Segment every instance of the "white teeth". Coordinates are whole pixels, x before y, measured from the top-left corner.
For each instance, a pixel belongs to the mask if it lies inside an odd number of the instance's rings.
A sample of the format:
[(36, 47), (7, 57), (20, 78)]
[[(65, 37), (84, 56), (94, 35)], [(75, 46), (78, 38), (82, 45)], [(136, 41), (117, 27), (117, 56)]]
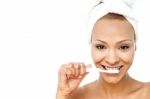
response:
[(119, 70), (120, 66), (115, 67), (111, 67), (105, 66), (105, 69), (108, 70)]

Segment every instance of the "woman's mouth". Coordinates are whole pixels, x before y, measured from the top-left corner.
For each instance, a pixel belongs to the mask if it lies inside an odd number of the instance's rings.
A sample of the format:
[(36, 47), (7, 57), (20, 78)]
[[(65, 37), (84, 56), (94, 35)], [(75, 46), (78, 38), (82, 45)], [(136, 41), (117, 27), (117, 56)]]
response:
[(100, 69), (101, 68), (105, 70), (120, 70), (123, 66), (124, 65), (118, 66), (114, 66), (112, 67), (104, 65), (101, 65)]

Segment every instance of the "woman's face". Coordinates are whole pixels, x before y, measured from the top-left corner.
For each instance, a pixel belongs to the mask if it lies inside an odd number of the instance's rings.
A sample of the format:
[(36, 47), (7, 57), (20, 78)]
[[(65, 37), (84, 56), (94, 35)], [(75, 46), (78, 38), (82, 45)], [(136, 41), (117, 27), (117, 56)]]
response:
[(118, 68), (120, 72), (117, 74), (113, 74), (101, 73), (101, 76), (106, 82), (111, 83), (117, 83), (124, 77), (127, 72), (133, 61), (135, 50), (136, 46), (135, 48), (134, 32), (133, 28), (130, 23), (126, 20), (108, 19), (105, 18), (98, 20), (95, 24), (93, 28), (92, 35), (91, 44), (92, 42), (92, 57), (95, 64), (97, 68), (106, 69), (113, 69)]

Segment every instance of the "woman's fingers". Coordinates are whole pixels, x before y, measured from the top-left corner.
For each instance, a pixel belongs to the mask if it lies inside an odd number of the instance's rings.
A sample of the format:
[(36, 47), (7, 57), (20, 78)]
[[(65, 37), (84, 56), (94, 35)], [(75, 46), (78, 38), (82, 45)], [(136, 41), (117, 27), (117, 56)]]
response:
[(60, 70), (60, 75), (63, 76), (63, 80), (69, 79), (82, 78), (87, 74), (86, 69), (86, 68), (90, 68), (92, 66), (90, 64), (86, 65), (83, 63), (68, 63), (70, 64), (66, 64), (62, 65), (61, 69)]
[(79, 63), (78, 64), (74, 64), (75, 73), (75, 77), (78, 77), (80, 74), (80, 69), (81, 67)]
[(62, 65), (60, 69), (59, 70), (59, 80), (58, 89), (62, 92), (66, 94), (70, 93), (75, 89), (76, 89), (87, 73), (86, 71), (86, 67), (85, 64), (81, 63), (68, 63), (70, 64), (66, 64)]

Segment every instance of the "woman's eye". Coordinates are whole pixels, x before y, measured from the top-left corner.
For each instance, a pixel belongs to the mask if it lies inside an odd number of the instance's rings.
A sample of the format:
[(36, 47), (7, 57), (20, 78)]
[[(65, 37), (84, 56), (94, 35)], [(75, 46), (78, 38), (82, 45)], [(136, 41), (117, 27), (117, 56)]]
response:
[(96, 48), (101, 50), (107, 48), (103, 45), (96, 45)]
[(122, 50), (128, 50), (130, 47), (128, 45), (124, 45), (119, 48)]

